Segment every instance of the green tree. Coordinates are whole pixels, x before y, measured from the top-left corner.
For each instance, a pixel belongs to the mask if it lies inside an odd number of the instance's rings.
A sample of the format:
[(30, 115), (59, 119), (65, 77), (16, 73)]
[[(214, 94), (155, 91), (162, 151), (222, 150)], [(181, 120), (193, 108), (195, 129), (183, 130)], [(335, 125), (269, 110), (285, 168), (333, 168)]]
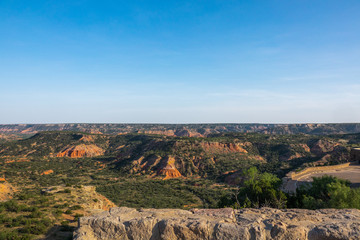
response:
[(350, 182), (345, 180), (339, 179), (335, 177), (326, 175), (321, 177), (314, 177), (312, 184), (304, 186), (297, 190), (293, 207), (308, 208), (308, 209), (331, 208), (355, 208), (360, 209), (360, 189), (354, 189), (350, 188)]
[(283, 208), (286, 206), (286, 197), (284, 193), (278, 189), (281, 184), (281, 180), (274, 175), (269, 173), (259, 173), (256, 167), (252, 167), (247, 170), (243, 172), (243, 182), (236, 192), (233, 197), (227, 196), (221, 199), (219, 204), (221, 207), (226, 206), (231, 206), (235, 208), (255, 207), (256, 208), (266, 206), (268, 207)]

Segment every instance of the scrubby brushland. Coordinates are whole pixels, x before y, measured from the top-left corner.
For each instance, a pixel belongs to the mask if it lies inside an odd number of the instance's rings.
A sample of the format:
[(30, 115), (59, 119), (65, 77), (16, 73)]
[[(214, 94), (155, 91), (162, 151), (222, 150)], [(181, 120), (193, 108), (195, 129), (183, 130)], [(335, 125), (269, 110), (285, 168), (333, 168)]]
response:
[[(0, 142), (0, 182), (8, 192), (4, 194), (0, 208), (0, 239), (28, 239), (50, 236), (54, 239), (70, 238), (78, 217), (116, 206), (155, 208), (213, 208), (229, 206), (235, 208), (268, 206), (280, 208), (293, 207), (316, 209), (337, 206), (344, 208), (353, 207), (357, 208), (358, 190), (350, 188), (348, 183), (334, 178), (315, 180), (314, 184), (321, 187), (322, 195), (316, 195), (310, 185), (299, 189), (297, 196), (290, 196), (279, 190), (282, 177), (290, 171), (318, 165), (333, 165), (349, 161), (350, 149), (360, 145), (360, 134), (309, 135), (305, 134), (219, 133), (190, 137), (156, 132), (148, 133), (107, 134), (105, 124), (95, 130), (103, 133), (64, 131), (36, 132), (36, 127), (49, 125), (34, 125), (31, 137), (18, 139), (14, 138)], [(28, 129), (29, 125), (19, 125), (17, 131)], [(357, 125), (349, 125), (350, 131), (355, 131)], [(15, 133), (3, 126), (11, 135)], [(324, 200), (323, 195), (332, 196)]]
[(350, 182), (330, 176), (325, 175), (321, 177), (314, 177), (311, 184), (304, 185), (297, 189), (296, 194), (289, 195), (280, 190), (281, 180), (273, 174), (267, 173), (259, 173), (255, 167), (251, 167), (251, 168), (243, 172), (243, 182), (234, 194), (224, 196), (219, 203), (219, 207), (248, 208), (270, 207), (275, 208), (302, 208), (311, 209), (334, 208), (353, 208), (360, 209), (360, 188), (350, 188)]

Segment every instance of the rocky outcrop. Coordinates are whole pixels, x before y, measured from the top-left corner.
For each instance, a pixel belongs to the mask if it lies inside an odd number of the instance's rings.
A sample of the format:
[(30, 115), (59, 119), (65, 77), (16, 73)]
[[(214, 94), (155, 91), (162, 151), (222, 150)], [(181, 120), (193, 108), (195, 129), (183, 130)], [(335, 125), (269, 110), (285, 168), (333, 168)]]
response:
[(175, 166), (175, 158), (170, 156), (169, 156), (165, 158), (164, 157), (162, 164), (161, 162), (161, 167), (158, 172), (158, 175), (165, 175), (164, 181), (166, 179), (181, 177), (181, 173), (179, 172)]
[(202, 142), (200, 143), (201, 147), (205, 150), (203, 151), (212, 153), (217, 152), (227, 152), (236, 153), (234, 152), (241, 153), (249, 153), (244, 148), (245, 145), (252, 144), (250, 143), (230, 143), (210, 142)]
[(103, 155), (105, 151), (101, 148), (95, 145), (91, 144), (90, 145), (80, 144), (81, 145), (73, 146), (69, 147), (57, 154), (57, 157), (69, 157), (74, 158), (89, 157), (93, 157), (101, 155)]
[(48, 175), (53, 173), (55, 172), (51, 169), (49, 170), (44, 171), (39, 175)]
[(191, 130), (184, 128), (182, 129), (177, 129), (175, 132), (175, 136), (184, 137), (203, 137), (203, 135), (199, 133), (195, 130)]
[(176, 167), (176, 161), (174, 157), (172, 156), (166, 156), (162, 158), (156, 155), (152, 155), (147, 157), (142, 156), (137, 159), (133, 161), (131, 168), (130, 173), (140, 173), (144, 174), (147, 173), (154, 177), (155, 176), (166, 176), (162, 179), (166, 180), (167, 179), (180, 177), (182, 176), (181, 174)]
[(76, 188), (72, 189), (71, 194), (73, 197), (74, 201), (75, 201), (79, 202), (81, 206), (85, 209), (97, 209), (108, 210), (112, 208), (117, 206), (111, 201), (104, 196), (96, 192), (96, 187), (94, 186), (83, 186), (80, 188)]
[(185, 128), (181, 128), (179, 129), (171, 130), (173, 129), (167, 130), (141, 130), (137, 131), (137, 133), (146, 134), (150, 134), (161, 135), (170, 136), (189, 137), (203, 137), (205, 136), (195, 130), (190, 130)]
[(138, 131), (138, 133), (147, 134), (161, 135), (168, 136), (175, 136), (175, 134), (174, 130), (150, 130), (148, 131)]
[(80, 205), (82, 210), (81, 209), (81, 213), (87, 215), (97, 213), (101, 210), (108, 210), (112, 208), (117, 206), (111, 201), (104, 196), (96, 192), (96, 186), (87, 186), (65, 187), (60, 185), (58, 186), (54, 186), (47, 188), (42, 189), (42, 193), (50, 194), (56, 198), (54, 199), (67, 199), (75, 205)]
[(267, 208), (234, 210), (230, 209), (194, 209), (189, 211), (172, 209), (135, 209), (123, 207), (119, 208), (113, 208), (109, 211), (94, 216), (79, 218), (79, 228), (74, 233), (74, 239), (78, 240), (113, 239), (149, 239), (153, 240), (162, 239), (230, 239), (280, 239), (286, 240), (299, 239), (320, 240), (331, 239), (335, 240), (346, 239), (360, 239), (360, 211), (353, 209), (336, 210), (332, 209), (315, 210), (293, 209), (283, 210)]
[[(1, 182), (0, 183), (0, 202), (3, 201), (5, 201), (11, 199), (15, 191), (16, 193), (16, 188), (10, 184), (6, 182)], [(3, 180), (5, 181), (5, 179)]]

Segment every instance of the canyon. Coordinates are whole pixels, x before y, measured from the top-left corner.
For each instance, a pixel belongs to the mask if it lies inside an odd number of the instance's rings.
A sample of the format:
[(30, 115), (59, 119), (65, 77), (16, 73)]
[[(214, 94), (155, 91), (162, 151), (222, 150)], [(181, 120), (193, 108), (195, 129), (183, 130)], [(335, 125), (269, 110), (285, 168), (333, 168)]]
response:
[[(57, 128), (61, 125), (17, 126), (16, 130), (2, 126), (3, 135), (11, 137), (0, 140), (0, 176), (3, 205), (6, 222), (0, 223), (0, 230), (23, 236), (30, 232), (35, 236), (54, 239), (63, 239), (75, 233), (75, 239), (190, 239), (354, 239), (358, 238), (359, 210), (334, 210), (276, 209), (264, 208), (265, 204), (246, 206), (255, 208), (236, 210), (215, 208), (224, 207), (238, 207), (233, 197), (239, 186), (243, 186), (248, 177), (245, 172), (252, 167), (258, 168), (259, 174), (271, 173), (276, 182), (291, 173), (300, 174), (307, 169), (325, 169), (337, 172), (333, 167), (342, 164), (349, 167), (349, 161), (358, 157), (356, 150), (359, 145), (360, 134), (322, 135), (323, 129), (316, 135), (300, 134), (290, 135), (285, 133), (294, 131), (294, 127), (318, 130), (324, 125), (287, 126), (284, 133), (278, 129), (275, 134), (270, 133), (270, 126), (254, 125), (239, 125), (238, 127), (250, 127), (254, 130), (268, 132), (225, 132), (238, 125), (206, 125), (210, 130), (192, 129), (200, 126), (164, 126), (163, 131), (159, 125), (149, 126), (142, 130), (132, 126), (126, 128), (128, 133), (116, 131), (116, 125), (94, 125), (96, 129), (87, 129), (92, 124), (65, 124), (62, 131), (39, 131), (48, 128)], [(35, 220), (28, 224), (20, 221), (31, 214)], [(289, 197), (287, 204), (278, 207), (294, 207)], [(71, 125), (75, 129), (82, 127), (83, 132), (70, 131)], [(74, 229), (79, 218), (80, 224), (78, 230)], [(39, 221), (42, 221), (41, 229), (37, 230)], [(20, 228), (9, 223), (22, 224)], [(12, 211), (20, 211), (15, 217)], [(335, 129), (339, 132), (343, 132), (340, 127)], [(347, 131), (354, 130), (354, 124)]]

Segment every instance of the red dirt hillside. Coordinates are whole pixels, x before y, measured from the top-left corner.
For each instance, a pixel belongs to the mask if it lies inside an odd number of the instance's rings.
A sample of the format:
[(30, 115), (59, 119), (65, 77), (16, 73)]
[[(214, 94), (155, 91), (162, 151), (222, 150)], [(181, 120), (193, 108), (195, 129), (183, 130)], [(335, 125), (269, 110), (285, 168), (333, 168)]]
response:
[(80, 144), (81, 145), (73, 146), (69, 147), (57, 154), (57, 157), (68, 157), (75, 158), (88, 157), (92, 157), (96, 156), (103, 155), (105, 151), (101, 148), (95, 145), (91, 144), (90, 145)]
[(41, 173), (40, 175), (48, 175), (53, 173), (55, 172), (51, 169), (49, 170), (47, 170)]
[(169, 156), (165, 158), (164, 158), (161, 169), (158, 171), (158, 175), (165, 175), (164, 181), (166, 179), (181, 177), (182, 176), (180, 172), (176, 169), (175, 164), (175, 158), (173, 157)]
[(0, 202), (3, 201), (5, 201), (11, 199), (13, 194), (16, 190), (17, 189), (10, 184), (6, 182), (0, 182)]
[(245, 145), (246, 144), (251, 144), (249, 143), (228, 143), (210, 142), (201, 142), (201, 145), (205, 152), (232, 152), (249, 153), (243, 148)]

